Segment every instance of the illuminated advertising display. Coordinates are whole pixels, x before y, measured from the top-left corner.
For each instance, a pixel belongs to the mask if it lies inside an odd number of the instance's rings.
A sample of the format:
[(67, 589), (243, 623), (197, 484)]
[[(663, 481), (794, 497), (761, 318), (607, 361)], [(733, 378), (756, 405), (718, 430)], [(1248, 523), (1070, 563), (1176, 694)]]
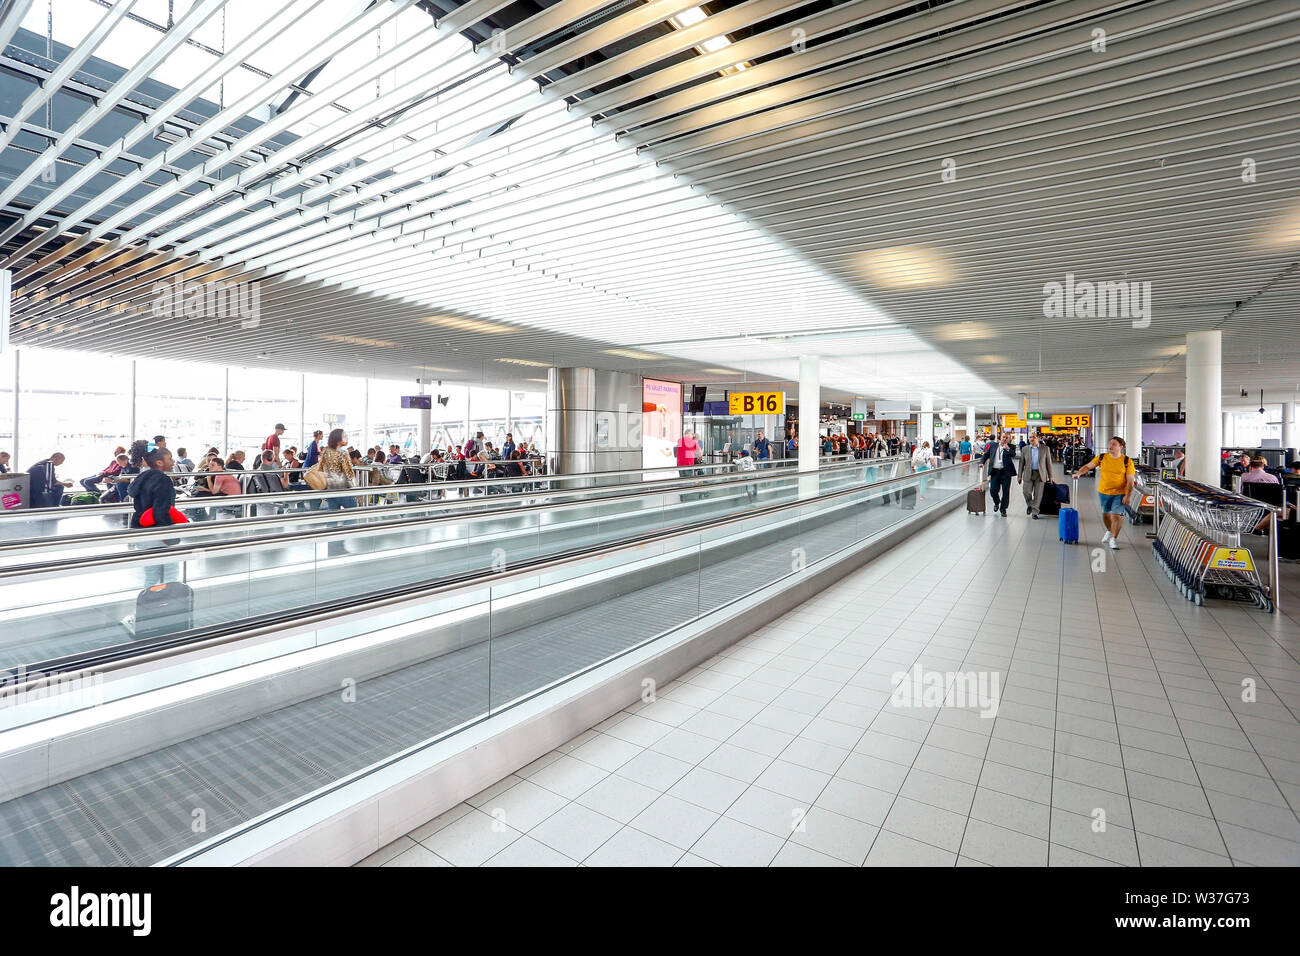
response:
[[(682, 411), (682, 387), (680, 383), (643, 379), (642, 440), (642, 467), (648, 469), (664, 468), (675, 469), (677, 462), (677, 446), (682, 437), (683, 416)], [(677, 472), (671, 471), (667, 473), (645, 477), (673, 477)]]

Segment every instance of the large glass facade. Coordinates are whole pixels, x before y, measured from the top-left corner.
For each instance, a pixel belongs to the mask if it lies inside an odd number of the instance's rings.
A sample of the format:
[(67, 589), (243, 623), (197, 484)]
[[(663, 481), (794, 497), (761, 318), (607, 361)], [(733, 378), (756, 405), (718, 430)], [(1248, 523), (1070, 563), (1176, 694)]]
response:
[[(418, 393), (418, 387), (404, 381), (285, 371), (271, 368), (245, 368), (22, 347), (0, 357), (0, 450), (13, 452), (12, 467), (24, 470), (56, 450), (66, 455), (59, 477), (75, 481), (97, 473), (109, 464), (116, 446), (129, 446), (133, 439), (164, 435), (173, 451), (183, 447), (196, 462), (208, 447), (218, 447), (225, 456), (242, 448), (251, 458), (278, 422), (287, 426), (281, 445), (304, 448), (313, 430), (343, 427), (352, 446), (364, 449), (377, 443), (398, 444), (406, 455), (419, 453), (419, 410), (401, 408), (401, 396)], [(479, 429), (499, 448), (509, 430), (517, 440), (543, 446), (545, 392), (527, 392), (449, 384), (426, 388), (432, 396), (431, 445), (441, 449), (453, 448)], [(17, 372), (17, 435), (15, 431), (15, 368)]]
[(502, 390), (474, 387), (469, 388), (470, 434), (474, 435), (481, 431), (485, 441), (490, 443), (499, 450), (504, 441), (509, 415), (509, 393)]
[(1234, 447), (1253, 448), (1261, 447), (1265, 439), (1275, 439), (1280, 441), (1282, 435), (1281, 422), (1282, 406), (1265, 406), (1266, 410), (1264, 414), (1254, 411), (1231, 413), (1230, 435), (1224, 435), (1224, 441)]
[(226, 369), (218, 366), (150, 359), (136, 360), (135, 417), (135, 435), (149, 439), (162, 434), (175, 454), (184, 449), (191, 460), (197, 462), (209, 447), (224, 449), (226, 442)]
[(228, 369), (229, 383), (227, 444), (231, 450), (243, 449), (250, 453), (260, 448), (278, 423), (286, 425), (283, 445), (295, 444), (301, 432), (302, 422), (303, 379), (302, 374), (267, 368), (233, 368)]
[(386, 453), (390, 445), (396, 444), (405, 456), (424, 453), (427, 449), (419, 449), (419, 409), (402, 409), (401, 397), (418, 393), (418, 389), (406, 381), (382, 380), (375, 379), (370, 382), (370, 412), (369, 429), (364, 443), (366, 447), (380, 444)]
[(434, 446), (443, 449), (447, 449), (464, 444), (467, 437), (469, 410), (469, 387), (460, 385), (439, 385), (436, 389), (432, 389), (435, 399), (432, 405), (431, 418), (431, 441)]
[(367, 392), (366, 380), (347, 376), (307, 373), (304, 377), (304, 427), (301, 435), (295, 435), (294, 443), (304, 448), (311, 441), (313, 432), (318, 429), (323, 431), (326, 437), (333, 428), (342, 427), (352, 445), (365, 445), (363, 440), (366, 430)]
[(20, 350), (19, 411), (16, 467), (24, 470), (57, 451), (63, 453), (67, 461), (58, 470), (59, 479), (76, 481), (102, 471), (112, 460), (117, 446), (130, 446), (133, 429), (132, 383), (134, 360), (110, 355), (37, 349)]
[[(16, 363), (16, 351), (0, 356), (0, 451), (12, 453), (14, 445), (14, 398)], [(18, 463), (10, 462), (10, 468), (14, 467)]]
[(546, 397), (544, 392), (531, 392), (511, 391), (510, 396), (510, 430), (517, 446), (527, 443), (541, 449), (544, 444), (545, 403)]

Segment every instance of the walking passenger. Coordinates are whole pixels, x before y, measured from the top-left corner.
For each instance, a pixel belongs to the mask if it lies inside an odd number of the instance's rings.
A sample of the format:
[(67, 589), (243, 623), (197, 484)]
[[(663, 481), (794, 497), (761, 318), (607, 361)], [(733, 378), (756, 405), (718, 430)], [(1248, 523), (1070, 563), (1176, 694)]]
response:
[(1123, 501), (1132, 490), (1135, 479), (1135, 470), (1132, 459), (1127, 456), (1125, 439), (1113, 436), (1108, 443), (1108, 451), (1093, 458), (1090, 462), (1075, 473), (1074, 477), (1078, 478), (1095, 468), (1100, 468), (1097, 489), (1101, 506), (1103, 522), (1106, 530), (1101, 543), (1113, 550), (1118, 550), (1117, 540), (1124, 521)]
[[(981, 469), (989, 486), (993, 502), (993, 510), (1003, 517), (1007, 516), (1006, 509), (1009, 503), (1011, 478), (1015, 476), (1015, 463), (1017, 451), (1011, 444), (1009, 435), (1003, 434), (996, 445), (990, 444), (983, 457)], [(982, 491), (985, 482), (979, 486)]]
[(305, 456), (302, 462), (304, 469), (313, 467), (319, 461), (321, 450), (320, 445), (324, 435), (323, 431), (318, 429), (313, 432), (313, 438), (306, 450)]
[[(915, 450), (912, 456), (912, 467), (915, 472), (925, 472), (937, 466), (937, 462), (929, 442), (925, 441)], [(925, 492), (927, 488), (927, 480), (922, 476), (918, 495), (921, 500), (925, 500)]]
[(1053, 482), (1052, 459), (1048, 450), (1041, 445), (1038, 432), (1030, 435), (1029, 444), (1020, 449), (1017, 479), (1021, 484), (1026, 503), (1026, 512), (1034, 520), (1039, 519), (1041, 505), (1045, 488)]

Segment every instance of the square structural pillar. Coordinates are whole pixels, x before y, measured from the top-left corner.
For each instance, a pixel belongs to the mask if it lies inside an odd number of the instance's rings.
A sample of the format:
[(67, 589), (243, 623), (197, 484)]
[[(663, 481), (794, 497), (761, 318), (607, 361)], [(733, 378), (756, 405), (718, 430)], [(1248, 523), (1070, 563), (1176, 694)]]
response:
[(819, 432), (820, 414), (820, 356), (801, 356), (799, 360), (799, 392), (798, 401), (799, 423), (798, 447), (799, 497), (814, 497), (818, 492), (818, 478), (816, 474), (819, 468), (820, 450)]
[(1220, 329), (1188, 333), (1186, 341), (1186, 477), (1214, 487), (1219, 486), (1222, 442), (1222, 334)]

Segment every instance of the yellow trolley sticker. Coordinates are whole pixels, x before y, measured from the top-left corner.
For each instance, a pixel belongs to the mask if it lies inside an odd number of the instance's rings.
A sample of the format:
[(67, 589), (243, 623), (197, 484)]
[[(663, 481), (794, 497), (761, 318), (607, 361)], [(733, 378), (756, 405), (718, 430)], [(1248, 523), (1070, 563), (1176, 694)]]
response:
[(1252, 553), (1245, 549), (1234, 549), (1223, 547), (1216, 547), (1209, 562), (1209, 568), (1217, 570), (1246, 571), (1255, 572)]

